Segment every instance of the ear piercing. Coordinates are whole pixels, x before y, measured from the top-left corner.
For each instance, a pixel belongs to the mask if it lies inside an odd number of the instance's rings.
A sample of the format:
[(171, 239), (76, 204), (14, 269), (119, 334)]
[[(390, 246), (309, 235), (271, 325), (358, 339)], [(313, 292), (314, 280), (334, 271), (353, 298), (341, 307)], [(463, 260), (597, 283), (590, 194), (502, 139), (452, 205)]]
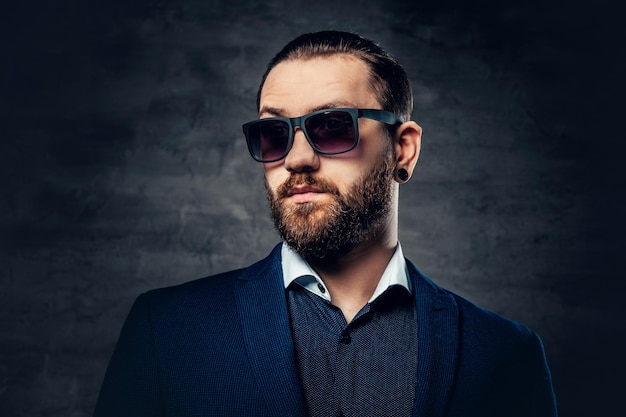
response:
[(409, 177), (409, 175), (408, 171), (404, 168), (399, 168), (397, 171), (397, 175), (399, 179), (403, 181), (407, 181)]

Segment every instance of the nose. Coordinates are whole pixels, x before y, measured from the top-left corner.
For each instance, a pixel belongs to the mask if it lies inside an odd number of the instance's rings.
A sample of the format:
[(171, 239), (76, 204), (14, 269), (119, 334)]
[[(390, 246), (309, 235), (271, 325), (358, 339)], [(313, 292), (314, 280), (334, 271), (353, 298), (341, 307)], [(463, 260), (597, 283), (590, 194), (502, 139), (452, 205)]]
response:
[(319, 169), (320, 157), (311, 146), (307, 140), (303, 132), (300, 128), (296, 128), (294, 134), (293, 144), (289, 152), (285, 158), (284, 165), (287, 170), (291, 172), (311, 172)]

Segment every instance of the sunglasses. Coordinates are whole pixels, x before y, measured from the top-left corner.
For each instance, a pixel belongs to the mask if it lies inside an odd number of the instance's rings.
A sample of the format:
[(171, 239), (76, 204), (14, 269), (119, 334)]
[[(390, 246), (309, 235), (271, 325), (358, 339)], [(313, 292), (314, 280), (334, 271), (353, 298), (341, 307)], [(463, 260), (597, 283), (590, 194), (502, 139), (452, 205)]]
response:
[(251, 156), (257, 161), (265, 163), (274, 162), (284, 158), (289, 152), (293, 144), (295, 128), (300, 126), (310, 146), (318, 153), (325, 155), (333, 155), (347, 152), (355, 148), (359, 141), (358, 124), (358, 118), (365, 118), (375, 120), (390, 125), (402, 123), (402, 119), (394, 113), (382, 110), (372, 109), (342, 108), (315, 111), (296, 118), (276, 117), (259, 119), (246, 123), (242, 126)]

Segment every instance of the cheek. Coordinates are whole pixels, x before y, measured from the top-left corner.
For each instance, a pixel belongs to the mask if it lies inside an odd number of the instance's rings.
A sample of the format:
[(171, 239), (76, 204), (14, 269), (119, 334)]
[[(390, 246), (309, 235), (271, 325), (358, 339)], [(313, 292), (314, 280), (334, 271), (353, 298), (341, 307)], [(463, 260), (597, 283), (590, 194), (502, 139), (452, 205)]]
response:
[(361, 167), (350, 164), (342, 167), (342, 169), (332, 170), (327, 170), (326, 172), (320, 173), (323, 178), (332, 183), (338, 188), (339, 192), (343, 195), (358, 181), (365, 175), (365, 171)]
[(266, 168), (264, 173), (265, 175), (265, 180), (268, 188), (274, 192), (284, 181), (288, 178), (289, 174), (286, 170), (282, 169), (268, 169)]

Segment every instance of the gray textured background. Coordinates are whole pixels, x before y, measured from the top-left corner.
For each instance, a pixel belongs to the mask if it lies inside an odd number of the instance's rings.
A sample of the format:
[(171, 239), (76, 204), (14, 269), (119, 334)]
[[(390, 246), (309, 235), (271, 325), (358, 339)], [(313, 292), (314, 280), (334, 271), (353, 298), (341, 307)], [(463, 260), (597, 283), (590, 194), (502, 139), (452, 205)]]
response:
[(254, 95), (266, 63), (284, 43), (302, 32), (329, 28), (354, 30), (379, 41), (405, 64), (416, 93), (414, 117), (424, 128), (423, 151), (413, 180), (401, 188), (401, 239), (406, 255), (437, 282), (494, 311), (529, 325), (544, 339), (563, 416), (615, 415), (623, 388), (625, 319), (620, 304), (626, 288), (619, 250), (624, 248), (622, 209), (624, 176), (618, 167), (624, 132), (608, 122), (625, 120), (618, 82), (625, 71), (617, 13), (606, 0), (575, 7), (571, 2), (517, 1), (504, 6), (489, 2), (327, 1), (112, 1), (44, 0), (3, 7), (0, 30), (0, 416), (88, 416), (92, 411), (104, 371), (130, 303), (140, 292), (247, 265), (265, 255), (277, 241), (265, 205), (260, 167), (249, 158), (240, 130), (241, 123), (255, 117)]

